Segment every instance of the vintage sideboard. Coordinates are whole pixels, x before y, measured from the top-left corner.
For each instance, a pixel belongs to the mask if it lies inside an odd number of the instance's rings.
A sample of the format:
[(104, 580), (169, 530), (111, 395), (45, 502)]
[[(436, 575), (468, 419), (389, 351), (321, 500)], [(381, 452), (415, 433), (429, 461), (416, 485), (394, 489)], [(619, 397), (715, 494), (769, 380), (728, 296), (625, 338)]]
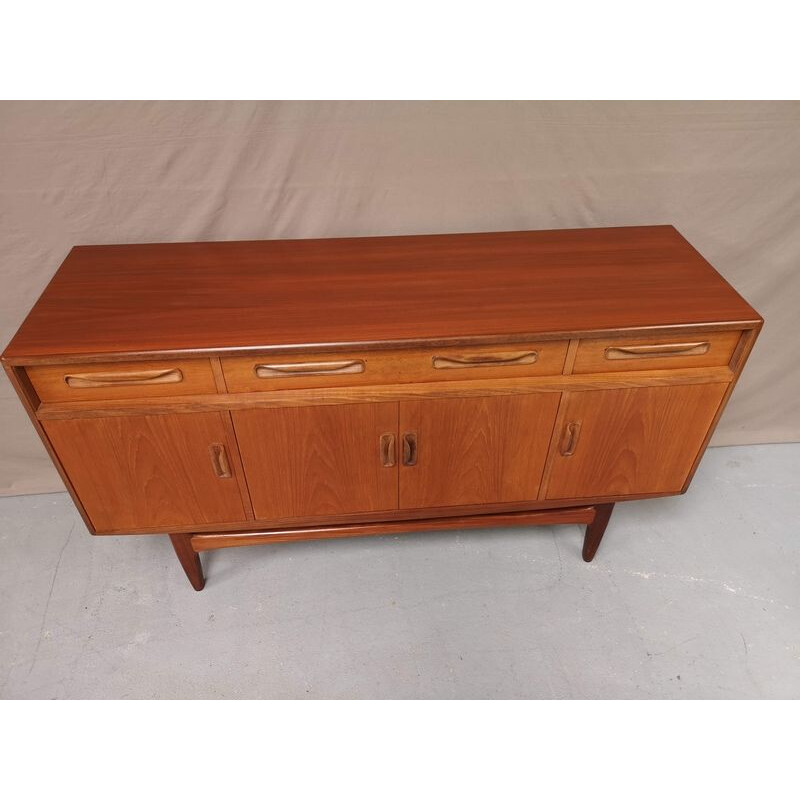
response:
[(216, 548), (306, 539), (487, 526), (586, 523), (583, 559), (593, 559), (615, 502), (684, 493), (758, 335), (763, 319), (672, 226), (304, 240), (85, 246), (73, 248), (3, 353), (4, 367), (92, 534), (168, 534), (195, 590), (205, 585), (198, 552)]

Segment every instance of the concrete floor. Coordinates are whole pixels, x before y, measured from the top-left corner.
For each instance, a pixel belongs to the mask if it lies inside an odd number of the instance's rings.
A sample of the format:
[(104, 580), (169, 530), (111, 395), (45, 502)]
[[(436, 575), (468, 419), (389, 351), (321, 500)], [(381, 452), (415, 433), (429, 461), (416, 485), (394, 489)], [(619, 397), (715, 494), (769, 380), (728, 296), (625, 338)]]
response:
[(90, 537), (65, 493), (0, 499), (0, 698), (800, 698), (800, 536), (800, 444), (718, 448), (709, 451), (687, 496), (618, 505), (594, 564), (580, 560), (582, 533), (578, 526), (407, 535), (234, 549), (204, 555), (208, 584), (201, 594), (191, 590), (165, 537)]

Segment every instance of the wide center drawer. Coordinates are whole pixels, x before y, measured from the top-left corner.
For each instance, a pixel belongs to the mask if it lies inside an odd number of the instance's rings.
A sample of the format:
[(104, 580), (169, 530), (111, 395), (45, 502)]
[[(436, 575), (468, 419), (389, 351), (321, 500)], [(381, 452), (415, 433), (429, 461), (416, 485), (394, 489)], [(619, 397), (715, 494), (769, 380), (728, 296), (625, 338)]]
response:
[(32, 366), (25, 368), (41, 402), (61, 402), (189, 395), (214, 394), (217, 390), (209, 359), (183, 359), (179, 360), (168, 360)]
[(279, 389), (372, 384), (385, 384), (490, 378), (524, 377), (561, 374), (568, 345), (567, 340), (518, 344), (430, 348), (414, 350), (380, 351), (359, 351), (298, 355), (229, 357), (221, 359), (228, 392), (266, 391)]

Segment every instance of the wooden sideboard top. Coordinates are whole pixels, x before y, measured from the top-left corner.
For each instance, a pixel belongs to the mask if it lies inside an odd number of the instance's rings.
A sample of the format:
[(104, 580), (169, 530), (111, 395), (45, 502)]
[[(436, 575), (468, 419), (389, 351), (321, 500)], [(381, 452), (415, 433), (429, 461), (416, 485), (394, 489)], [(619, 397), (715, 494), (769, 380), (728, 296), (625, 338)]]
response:
[(330, 239), (84, 246), (73, 248), (2, 355), (13, 360), (58, 356), (316, 346), (399, 346), (410, 343), (500, 341), (542, 334), (576, 334), (633, 328), (730, 323), (760, 324), (761, 317), (672, 226), (638, 227)]

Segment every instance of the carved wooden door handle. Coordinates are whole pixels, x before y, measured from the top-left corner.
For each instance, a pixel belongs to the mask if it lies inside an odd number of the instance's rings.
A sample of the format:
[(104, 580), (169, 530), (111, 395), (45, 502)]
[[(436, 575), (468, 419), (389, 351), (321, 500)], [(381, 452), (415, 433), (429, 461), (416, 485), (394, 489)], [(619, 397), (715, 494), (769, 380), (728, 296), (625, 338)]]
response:
[(384, 467), (390, 467), (394, 466), (396, 462), (395, 447), (395, 434), (387, 433), (380, 436), (380, 444), (381, 462)]
[(365, 372), (365, 361), (358, 359), (345, 361), (315, 362), (309, 362), (274, 364), (256, 364), (254, 370), (257, 377), (262, 378), (297, 376), (307, 376), (353, 374)]
[(581, 423), (573, 420), (566, 425), (562, 439), (560, 450), (560, 454), (565, 457), (573, 455), (578, 443), (580, 433)]
[(709, 351), (710, 343), (706, 341), (701, 342), (675, 343), (652, 345), (615, 346), (606, 348), (604, 355), (607, 360), (630, 359), (665, 356), (700, 355)]
[(219, 478), (231, 478), (232, 474), (227, 456), (226, 450), (224, 445), (220, 443), (212, 443), (209, 448), (211, 456), (212, 465), (215, 475)]
[(417, 437), (416, 433), (405, 433), (403, 436), (403, 466), (415, 466), (417, 463)]
[(94, 373), (70, 374), (64, 376), (64, 380), (70, 388), (88, 388), (133, 385), (142, 385), (175, 383), (183, 381), (183, 375), (180, 369), (168, 369), (166, 370), (151, 370), (105, 373), (98, 372)]
[(465, 356), (433, 356), (432, 361), (434, 369), (449, 369), (479, 367), (524, 365), (534, 363), (539, 359), (536, 351), (519, 354), (485, 354)]

